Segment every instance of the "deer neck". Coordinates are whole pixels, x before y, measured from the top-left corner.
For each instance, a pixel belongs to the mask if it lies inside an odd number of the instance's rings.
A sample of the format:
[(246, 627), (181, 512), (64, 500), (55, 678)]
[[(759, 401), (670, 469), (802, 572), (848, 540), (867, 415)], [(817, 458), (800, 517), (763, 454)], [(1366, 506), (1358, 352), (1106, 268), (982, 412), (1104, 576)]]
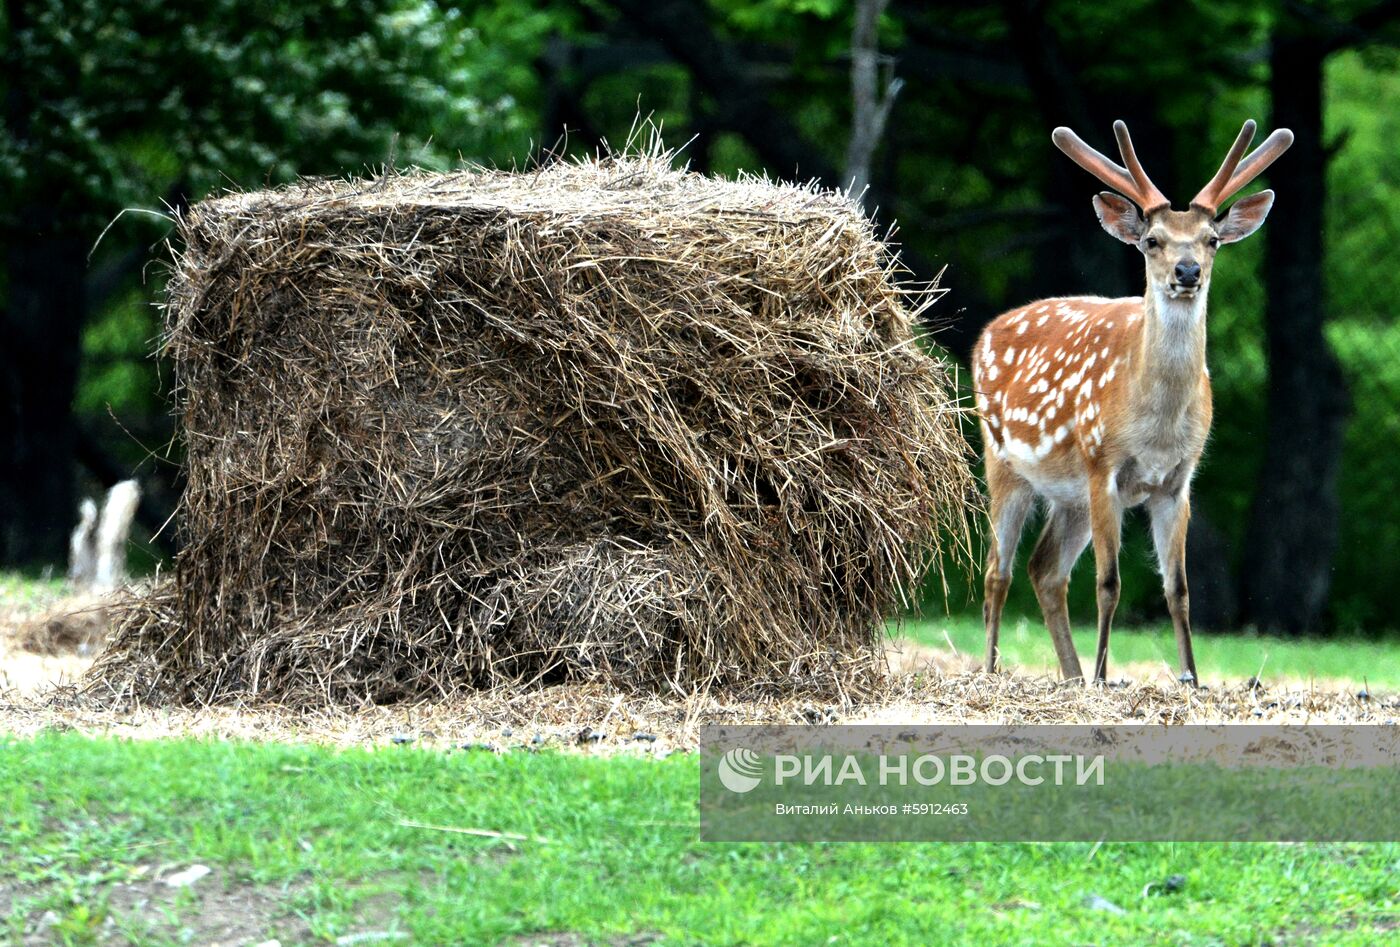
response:
[(1134, 401), (1144, 413), (1164, 420), (1178, 418), (1199, 398), (1201, 378), (1206, 369), (1206, 288), (1190, 299), (1171, 299), (1164, 288), (1149, 286), (1143, 301), (1143, 323), (1133, 387), (1135, 396)]

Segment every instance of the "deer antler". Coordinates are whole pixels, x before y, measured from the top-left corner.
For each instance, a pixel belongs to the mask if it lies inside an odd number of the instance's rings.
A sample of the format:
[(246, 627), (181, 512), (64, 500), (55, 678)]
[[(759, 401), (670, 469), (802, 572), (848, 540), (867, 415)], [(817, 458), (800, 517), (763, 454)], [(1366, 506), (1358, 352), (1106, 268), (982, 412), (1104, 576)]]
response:
[(1253, 120), (1247, 120), (1215, 176), (1192, 200), (1191, 205), (1214, 215), (1224, 201), (1240, 190), (1266, 169), (1292, 145), (1294, 134), (1288, 129), (1277, 129), (1256, 149), (1245, 158), (1244, 154), (1254, 137), (1257, 125)]
[(1114, 123), (1114, 132), (1126, 167), (1119, 165), (1088, 145), (1067, 127), (1057, 127), (1052, 134), (1052, 141), (1073, 161), (1111, 187), (1133, 200), (1146, 215), (1168, 206), (1169, 201), (1147, 176), (1136, 156), (1126, 124), (1120, 120)]

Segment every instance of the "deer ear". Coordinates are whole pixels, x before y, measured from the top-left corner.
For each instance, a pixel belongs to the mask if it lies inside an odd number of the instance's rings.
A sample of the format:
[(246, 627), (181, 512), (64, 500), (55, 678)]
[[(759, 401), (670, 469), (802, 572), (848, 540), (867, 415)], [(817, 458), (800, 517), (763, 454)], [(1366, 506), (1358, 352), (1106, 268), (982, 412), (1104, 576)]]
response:
[(1221, 243), (1233, 243), (1244, 239), (1252, 234), (1262, 225), (1272, 206), (1275, 195), (1271, 190), (1265, 190), (1235, 202), (1227, 213), (1218, 218), (1217, 229)]
[(1102, 192), (1093, 198), (1093, 204), (1100, 223), (1107, 232), (1123, 242), (1136, 245), (1145, 231), (1145, 221), (1134, 204), (1120, 195), (1110, 192)]

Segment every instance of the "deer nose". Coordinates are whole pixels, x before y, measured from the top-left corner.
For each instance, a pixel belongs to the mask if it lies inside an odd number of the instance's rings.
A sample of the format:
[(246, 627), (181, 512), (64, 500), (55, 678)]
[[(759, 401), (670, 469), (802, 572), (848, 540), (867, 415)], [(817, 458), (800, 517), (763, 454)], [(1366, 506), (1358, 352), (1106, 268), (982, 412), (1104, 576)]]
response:
[(1174, 275), (1177, 283), (1184, 286), (1193, 286), (1198, 283), (1201, 271), (1200, 265), (1194, 261), (1182, 261), (1175, 265)]

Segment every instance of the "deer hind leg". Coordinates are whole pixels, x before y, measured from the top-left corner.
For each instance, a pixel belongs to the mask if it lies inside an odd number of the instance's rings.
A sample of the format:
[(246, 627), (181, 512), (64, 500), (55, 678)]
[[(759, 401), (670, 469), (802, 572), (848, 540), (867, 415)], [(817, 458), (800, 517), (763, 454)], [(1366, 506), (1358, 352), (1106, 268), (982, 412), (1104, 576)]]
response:
[(999, 657), (998, 644), (1001, 617), (1011, 580), (1014, 560), (1026, 519), (1034, 503), (1034, 493), (1029, 485), (989, 451), (987, 458), (988, 489), (990, 493), (988, 551), (984, 591), (984, 620), (986, 639), (985, 671), (992, 674), (996, 671)]
[(1090, 540), (1091, 533), (1089, 513), (1085, 508), (1052, 504), (1049, 509), (1046, 524), (1030, 559), (1029, 572), (1056, 652), (1062, 675), (1067, 680), (1082, 680), (1083, 675), (1071, 633), (1067, 603), (1069, 577), (1074, 564)]
[(1095, 662), (1094, 681), (1105, 682), (1107, 675), (1108, 649), (1112, 621), (1120, 596), (1119, 552), (1120, 553), (1122, 509), (1110, 476), (1090, 479), (1090, 515), (1096, 566), (1098, 616), (1098, 631)]
[(1189, 677), (1190, 684), (1197, 687), (1198, 681), (1192, 646), (1189, 616), (1189, 599), (1186, 572), (1186, 540), (1190, 513), (1189, 498), (1184, 490), (1179, 494), (1151, 499), (1148, 504), (1155, 548), (1163, 580), (1164, 594), (1173, 625), (1183, 678)]

